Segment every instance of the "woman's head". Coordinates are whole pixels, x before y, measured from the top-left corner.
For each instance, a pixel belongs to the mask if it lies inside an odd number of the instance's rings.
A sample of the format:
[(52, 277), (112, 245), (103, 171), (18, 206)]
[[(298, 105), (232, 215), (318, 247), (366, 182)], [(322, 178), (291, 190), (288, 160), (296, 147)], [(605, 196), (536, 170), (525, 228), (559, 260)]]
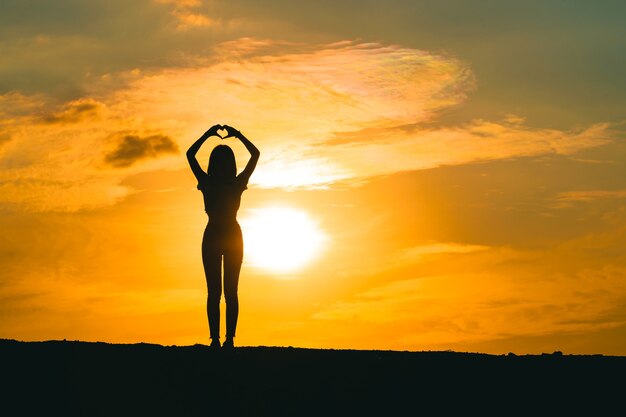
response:
[(236, 177), (236, 165), (234, 153), (231, 148), (225, 145), (219, 145), (214, 148), (210, 156), (208, 168), (207, 172), (209, 176), (224, 178), (232, 178)]

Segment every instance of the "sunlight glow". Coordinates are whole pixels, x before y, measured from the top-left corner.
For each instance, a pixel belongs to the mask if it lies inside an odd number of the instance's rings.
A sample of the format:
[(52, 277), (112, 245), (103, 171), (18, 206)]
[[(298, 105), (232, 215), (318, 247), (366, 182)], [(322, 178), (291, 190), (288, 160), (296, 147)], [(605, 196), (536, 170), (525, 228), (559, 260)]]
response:
[(245, 252), (244, 259), (246, 264), (277, 273), (283, 273), (292, 272), (303, 267), (314, 259), (320, 252), (327, 237), (319, 228), (306, 212), (288, 207), (267, 207), (253, 210), (250, 215), (242, 219), (241, 223), (244, 236), (244, 244)]

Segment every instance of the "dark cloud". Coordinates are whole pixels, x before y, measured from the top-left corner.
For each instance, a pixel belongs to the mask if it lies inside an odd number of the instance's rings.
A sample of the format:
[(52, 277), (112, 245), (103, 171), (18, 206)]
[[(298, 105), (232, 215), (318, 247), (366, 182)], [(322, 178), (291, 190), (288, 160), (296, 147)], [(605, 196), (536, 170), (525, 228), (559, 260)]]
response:
[[(213, 46), (226, 38), (218, 29), (212, 26), (199, 26), (189, 30), (178, 30), (179, 20), (173, 13), (174, 5), (150, 0), (94, 0), (89, 2), (73, 0), (30, 0), (0, 2), (0, 55), (12, 57), (0, 63), (0, 94), (13, 91), (19, 91), (25, 94), (44, 94), (65, 101), (81, 97), (92, 90), (94, 84), (101, 81), (101, 77), (138, 68), (145, 70), (188, 65), (189, 56), (203, 56), (209, 54)], [(200, 19), (210, 17), (206, 8), (193, 9)]]
[[(565, 9), (561, 0), (529, 0), (512, 5), (498, 0), (475, 2), (452, 0), (446, 2), (389, 0), (383, 3), (372, 0), (319, 1), (304, 5), (300, 2), (243, 0), (183, 2), (144, 0), (54, 0), (24, 0), (0, 2), (0, 55), (12, 57), (0, 63), (0, 92), (20, 91), (26, 94), (47, 94), (63, 101), (83, 96), (104, 76), (138, 68), (143, 71), (190, 65), (198, 56), (210, 60), (217, 44), (244, 36), (259, 39), (288, 39), (293, 42), (319, 42), (320, 36), (330, 42), (346, 39), (383, 42), (421, 50), (444, 51), (470, 64), (480, 83), (472, 98), (473, 105), (457, 108), (446, 114), (446, 120), (455, 123), (478, 118), (488, 119), (502, 114), (502, 108), (526, 116), (530, 125), (563, 129), (583, 124), (624, 120), (626, 77), (625, 26), (623, 20), (626, 4), (618, 0), (601, 2), (570, 1)], [(181, 18), (202, 23), (204, 18), (221, 24), (192, 24), (188, 29), (180, 30)]]
[(12, 137), (9, 133), (1, 131), (0, 132), (0, 148), (4, 143), (9, 142), (12, 138)]
[(114, 150), (106, 155), (105, 159), (106, 163), (114, 167), (121, 168), (130, 166), (142, 159), (156, 158), (165, 154), (174, 154), (179, 152), (178, 146), (170, 137), (163, 135), (154, 135), (143, 137), (132, 135), (127, 135), (122, 137)]
[(95, 100), (85, 99), (87, 100), (79, 100), (67, 104), (62, 111), (50, 114), (43, 117), (43, 122), (51, 124), (58, 123), (75, 123), (90, 118), (97, 117), (103, 105)]

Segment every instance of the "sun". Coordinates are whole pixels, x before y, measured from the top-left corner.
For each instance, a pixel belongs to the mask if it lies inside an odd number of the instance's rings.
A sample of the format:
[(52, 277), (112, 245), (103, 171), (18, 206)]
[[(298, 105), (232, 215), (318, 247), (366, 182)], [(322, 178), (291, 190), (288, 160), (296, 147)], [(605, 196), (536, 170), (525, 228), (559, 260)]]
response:
[(288, 207), (267, 207), (251, 210), (250, 214), (241, 220), (242, 230), (244, 237), (244, 257), (246, 264), (277, 273), (287, 273), (303, 268), (319, 254), (327, 237), (318, 227), (306, 212)]

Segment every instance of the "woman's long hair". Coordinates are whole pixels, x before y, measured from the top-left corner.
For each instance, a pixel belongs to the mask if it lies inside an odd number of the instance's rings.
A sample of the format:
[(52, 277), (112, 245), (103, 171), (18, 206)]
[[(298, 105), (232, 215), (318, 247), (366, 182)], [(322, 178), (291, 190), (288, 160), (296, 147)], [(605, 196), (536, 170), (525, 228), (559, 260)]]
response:
[(231, 148), (225, 145), (219, 145), (212, 150), (209, 160), (209, 163), (207, 171), (208, 175), (212, 177), (216, 177), (226, 179), (235, 179), (237, 171), (234, 153)]

